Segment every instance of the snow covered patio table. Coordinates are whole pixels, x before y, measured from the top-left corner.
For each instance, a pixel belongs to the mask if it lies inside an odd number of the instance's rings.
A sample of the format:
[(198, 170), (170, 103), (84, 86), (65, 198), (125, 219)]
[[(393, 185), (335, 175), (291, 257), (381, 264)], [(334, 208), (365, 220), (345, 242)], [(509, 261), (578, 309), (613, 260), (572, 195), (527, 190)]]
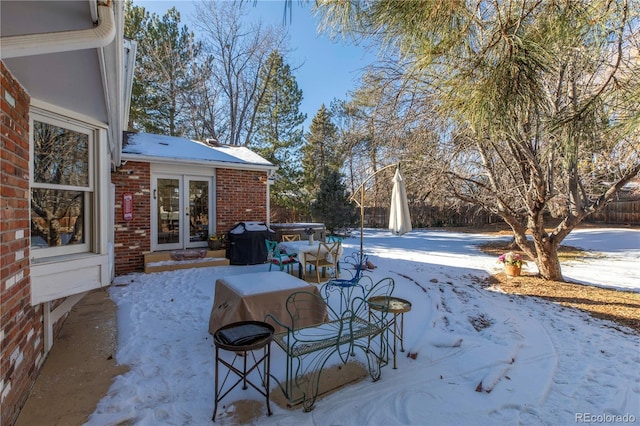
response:
[[(216, 281), (213, 304), (209, 322), (209, 333), (214, 334), (216, 330), (223, 326), (235, 322), (252, 320), (262, 322), (267, 314), (271, 314), (279, 318), (285, 317), (286, 309), (286, 301), (290, 294), (300, 291), (307, 291), (320, 295), (318, 287), (307, 283), (285, 272), (273, 271), (244, 274), (220, 278)], [(325, 322), (328, 318), (326, 310), (319, 310), (308, 316), (309, 323), (303, 325), (311, 325)]]

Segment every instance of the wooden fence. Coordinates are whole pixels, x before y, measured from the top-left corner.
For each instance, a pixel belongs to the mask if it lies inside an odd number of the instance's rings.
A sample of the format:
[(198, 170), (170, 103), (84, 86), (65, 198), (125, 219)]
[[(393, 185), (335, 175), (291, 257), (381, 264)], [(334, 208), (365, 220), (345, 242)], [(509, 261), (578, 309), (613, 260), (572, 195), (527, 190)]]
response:
[(589, 216), (585, 221), (592, 223), (623, 224), (636, 225), (640, 224), (640, 200), (634, 200), (632, 201), (618, 201), (609, 203), (603, 210)]
[[(449, 209), (425, 205), (411, 205), (410, 210), (413, 228), (440, 227), (446, 227), (483, 226), (503, 222), (499, 216), (492, 215), (475, 206), (468, 206), (458, 209)], [(599, 223), (627, 225), (640, 225), (640, 200), (633, 201), (620, 201), (612, 202), (599, 212), (588, 217), (585, 221), (589, 223)], [(387, 207), (379, 207), (375, 208), (365, 208), (365, 227), (384, 227), (388, 222), (389, 215)]]
[[(449, 209), (423, 204), (425, 205), (411, 205), (410, 210), (412, 225), (415, 228), (440, 227), (449, 227), (482, 226), (502, 222), (502, 219), (497, 216), (492, 215), (474, 206), (469, 206), (459, 209)], [(365, 208), (365, 227), (384, 227), (388, 224), (389, 216), (389, 211), (388, 207)]]
[[(422, 204), (424, 205), (411, 205), (410, 210), (413, 228), (444, 227), (483, 226), (503, 222), (500, 217), (489, 214), (475, 206), (468, 206), (458, 209), (449, 209)], [(623, 224), (628, 225), (640, 225), (640, 200), (633, 201), (621, 201), (611, 202), (601, 211), (588, 217), (585, 221), (589, 223)], [(365, 227), (378, 228), (387, 226), (389, 218), (389, 207), (365, 207)], [(272, 223), (301, 222), (311, 222), (311, 218), (303, 217), (285, 209), (277, 208), (272, 208)], [(351, 225), (359, 228), (359, 223)]]

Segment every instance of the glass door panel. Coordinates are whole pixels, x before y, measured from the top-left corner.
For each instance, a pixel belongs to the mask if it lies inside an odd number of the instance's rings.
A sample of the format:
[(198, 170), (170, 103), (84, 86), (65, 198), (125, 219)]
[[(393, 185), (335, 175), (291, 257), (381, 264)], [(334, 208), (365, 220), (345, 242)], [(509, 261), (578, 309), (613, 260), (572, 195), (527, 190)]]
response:
[(188, 232), (189, 238), (189, 243), (201, 243), (199, 244), (189, 244), (189, 246), (203, 246), (202, 242), (207, 242), (209, 231), (209, 181), (193, 178), (186, 178), (186, 183), (189, 189), (187, 202), (188, 208), (189, 228)]
[[(157, 245), (172, 244), (179, 245), (181, 241), (180, 234), (181, 224), (180, 203), (180, 179), (157, 178), (157, 183)], [(176, 247), (166, 247), (170, 249)]]

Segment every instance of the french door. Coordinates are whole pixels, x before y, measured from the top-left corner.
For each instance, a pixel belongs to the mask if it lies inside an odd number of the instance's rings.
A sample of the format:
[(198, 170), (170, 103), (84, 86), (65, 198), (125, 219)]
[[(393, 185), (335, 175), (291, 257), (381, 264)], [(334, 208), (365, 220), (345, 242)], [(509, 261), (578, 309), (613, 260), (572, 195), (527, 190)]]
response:
[(212, 205), (212, 178), (186, 175), (156, 175), (153, 180), (152, 213), (153, 217), (153, 228), (152, 250), (170, 250), (202, 247), (206, 247), (209, 233), (213, 230)]

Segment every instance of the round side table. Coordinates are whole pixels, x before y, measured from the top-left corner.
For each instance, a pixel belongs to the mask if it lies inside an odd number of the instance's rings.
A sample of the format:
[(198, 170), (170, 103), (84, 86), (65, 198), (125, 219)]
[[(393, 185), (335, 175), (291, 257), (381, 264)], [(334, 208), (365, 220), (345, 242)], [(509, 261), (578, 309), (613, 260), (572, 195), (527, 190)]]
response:
[[(404, 352), (404, 313), (411, 311), (411, 303), (407, 300), (391, 296), (373, 296), (367, 300), (369, 308), (370, 316), (374, 310), (383, 313), (389, 313), (393, 314), (393, 318), (385, 325), (386, 331), (393, 334), (393, 346), (392, 350), (393, 356), (393, 369), (397, 368), (396, 358), (397, 346), (397, 341), (400, 341), (401, 352)], [(400, 322), (398, 325), (398, 316), (400, 316)], [(387, 342), (390, 340), (387, 337)]]
[[(215, 355), (215, 403), (212, 421), (215, 421), (219, 402), (235, 388), (238, 384), (243, 383), (243, 390), (250, 385), (266, 398), (268, 416), (272, 414), (270, 406), (269, 396), (270, 390), (269, 384), (270, 372), (270, 345), (275, 329), (269, 324), (258, 321), (242, 321), (226, 325), (220, 328), (214, 333)], [(220, 349), (235, 353), (231, 364), (220, 357)], [(259, 386), (250, 381), (248, 376), (253, 370), (257, 370), (261, 381)], [(228, 370), (224, 380), (220, 384), (219, 375), (219, 364), (224, 365)], [(222, 393), (231, 372), (237, 376), (237, 381), (231, 385)], [(242, 370), (234, 365), (238, 358), (242, 358)], [(262, 355), (258, 360), (253, 352), (262, 349)], [(252, 363), (248, 364), (249, 352), (252, 357)], [(260, 372), (261, 363), (263, 368)]]

